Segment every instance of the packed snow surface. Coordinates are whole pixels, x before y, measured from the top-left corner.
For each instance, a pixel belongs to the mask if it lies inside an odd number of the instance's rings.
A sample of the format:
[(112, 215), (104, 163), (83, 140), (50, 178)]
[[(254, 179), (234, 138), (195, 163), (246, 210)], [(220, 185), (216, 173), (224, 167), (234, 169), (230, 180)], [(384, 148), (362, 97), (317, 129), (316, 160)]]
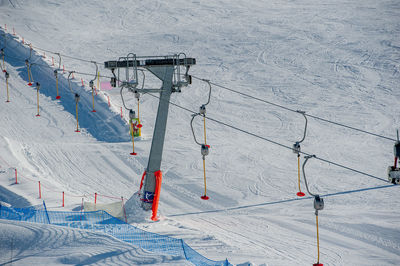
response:
[[(122, 121), (119, 114), (122, 103), (118, 89), (100, 93), (96, 97), (96, 113), (91, 112), (91, 94), (86, 83), (94, 78), (95, 68), (93, 63), (76, 60), (71, 57), (102, 62), (132, 53), (139, 55), (164, 55), (183, 52), (198, 61), (189, 73), (202, 79), (296, 110), (395, 139), (399, 125), (400, 2), (395, 0), (373, 1), (332, 0), (327, 2), (310, 0), (258, 1), (254, 0), (184, 1), (52, 1), (2, 0), (0, 4), (0, 24), (10, 33), (16, 32), (15, 41), (8, 40), (6, 48), (6, 67), (10, 74), (9, 87), (11, 103), (6, 103), (5, 78), (0, 74), (0, 201), (19, 207), (39, 204), (37, 180), (43, 183), (42, 196), (51, 210), (80, 210), (82, 196), (93, 202), (95, 193), (128, 199), (138, 190), (141, 176), (147, 164), (158, 101), (149, 95), (142, 95), (140, 106), (143, 137), (134, 142), (138, 156), (128, 155), (132, 151), (126, 110)], [(208, 202), (199, 199), (204, 193), (202, 160), (199, 147), (194, 143), (190, 125), (191, 114), (171, 105), (162, 162), (163, 182), (159, 210), (160, 222), (150, 222), (150, 214), (138, 210), (130, 219), (131, 224), (147, 230), (183, 239), (194, 249), (212, 260), (228, 260), (234, 264), (247, 263), (273, 265), (310, 265), (317, 260), (315, 217), (312, 198), (297, 199), (297, 159), (293, 151), (211, 121), (207, 121), (207, 142), (211, 147), (206, 162)], [(381, 180), (357, 173), (311, 158), (306, 165), (310, 190), (324, 196), (325, 207), (319, 214), (321, 263), (325, 265), (400, 265), (400, 239), (399, 188)], [(14, 239), (16, 263), (32, 262), (54, 264), (126, 263), (183, 264), (187, 262), (141, 250), (105, 235), (56, 227), (4, 221), (0, 222), (0, 239)], [(300, 144), (303, 151), (386, 180), (386, 168), (393, 164), (393, 141), (309, 118), (306, 139)], [(207, 116), (290, 147), (303, 136), (304, 120), (302, 115), (212, 86), (211, 102), (207, 107)], [(15, 44), (23, 38), (34, 46), (33, 57), (37, 62), (51, 64), (51, 55), (58, 63), (58, 56), (48, 53), (42, 59), (43, 51), (34, 47), (63, 54), (62, 63), (66, 69), (93, 75), (76, 75), (71, 88), (81, 93), (80, 112), (81, 133), (76, 133), (75, 106), (67, 82), (68, 73), (60, 75), (60, 100), (56, 101), (55, 82), (52, 68), (32, 66), (33, 78), (40, 83), (40, 117), (36, 117), (36, 89), (26, 85), (28, 78), (24, 61), (29, 55), (29, 47)], [(172, 96), (172, 102), (195, 111), (208, 97), (208, 84), (195, 78), (193, 84)], [(32, 232), (64, 239), (68, 242), (55, 252), (55, 244), (44, 237), (32, 241)], [(10, 245), (1, 240), (1, 264), (10, 262)], [(133, 94), (125, 93), (127, 107), (138, 108)], [(155, 88), (159, 83), (147, 72), (145, 86)], [(194, 125), (198, 138), (202, 138), (203, 126), (200, 118)], [(20, 175), (19, 185), (14, 185), (14, 167)], [(61, 191), (66, 193), (65, 208), (61, 208)], [(99, 202), (108, 203), (116, 200), (98, 196)], [(100, 67), (100, 74), (110, 76), (110, 72)], [(106, 96), (110, 96), (112, 107), (108, 107)], [(81, 76), (87, 87), (81, 88)]]

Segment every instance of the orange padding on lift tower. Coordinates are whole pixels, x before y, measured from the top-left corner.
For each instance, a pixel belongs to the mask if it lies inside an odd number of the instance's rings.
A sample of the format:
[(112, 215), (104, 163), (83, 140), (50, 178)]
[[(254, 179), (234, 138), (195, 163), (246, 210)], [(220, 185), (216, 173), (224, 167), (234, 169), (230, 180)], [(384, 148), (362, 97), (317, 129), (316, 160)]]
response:
[(145, 170), (144, 172), (141, 179), (140, 188), (139, 190), (141, 190), (143, 186), (144, 176), (145, 178), (146, 172)]
[(155, 181), (156, 183), (154, 196), (153, 200), (152, 211), (152, 215), (151, 220), (155, 221), (159, 220), (157, 218), (158, 204), (161, 190), (162, 178), (162, 174), (161, 170), (154, 172), (155, 177)]

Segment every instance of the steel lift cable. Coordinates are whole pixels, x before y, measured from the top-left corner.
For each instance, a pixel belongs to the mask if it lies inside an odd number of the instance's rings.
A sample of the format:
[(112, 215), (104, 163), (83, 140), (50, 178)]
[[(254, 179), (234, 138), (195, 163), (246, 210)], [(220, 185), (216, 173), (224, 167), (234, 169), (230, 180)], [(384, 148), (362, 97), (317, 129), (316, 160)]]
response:
[[(361, 129), (341, 123), (333, 121), (313, 115), (309, 114), (306, 114), (306, 116), (328, 123), (347, 128), (353, 130), (357, 131), (377, 137), (393, 141), (397, 141), (395, 139), (365, 130)], [(294, 109), (292, 109), (285, 106), (268, 101), (261, 98), (257, 97), (235, 90), (232, 89), (225, 86), (221, 85), (211, 82), (211, 84), (215, 86), (241, 95), (270, 105), (292, 112), (298, 112)], [(202, 78), (195, 76), (192, 75), (193, 78), (200, 80), (202, 80)]]
[[(278, 142), (245, 130), (224, 122), (207, 116), (206, 119), (207, 119), (216, 123), (230, 128), (243, 133), (257, 138), (273, 144), (290, 150), (291, 150), (292, 152), (293, 148), (284, 144)], [(382, 181), (387, 183), (388, 181), (385, 179), (365, 172), (349, 167), (339, 163), (334, 162), (330, 160), (315, 156), (317, 157), (314, 158), (323, 162), (337, 166), (337, 167), (345, 169), (372, 178)], [(188, 108), (184, 107), (172, 102), (168, 102), (172, 105), (176, 107), (186, 111), (193, 114), (197, 113), (192, 110)], [(301, 154), (306, 155), (312, 155), (306, 152), (300, 151)], [(150, 94), (153, 97), (160, 99), (158, 96)]]

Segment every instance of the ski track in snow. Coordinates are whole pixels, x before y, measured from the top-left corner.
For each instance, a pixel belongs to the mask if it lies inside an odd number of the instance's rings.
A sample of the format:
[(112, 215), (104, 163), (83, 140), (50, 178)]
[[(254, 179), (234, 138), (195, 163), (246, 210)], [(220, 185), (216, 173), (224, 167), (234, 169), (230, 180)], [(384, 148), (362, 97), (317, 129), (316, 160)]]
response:
[[(166, 3), (156, 0), (112, 3), (108, 1), (99, 1), (94, 5), (76, 0), (64, 2), (39, 4), (24, 0), (0, 1), (0, 22), (15, 30), (33, 45), (72, 56), (101, 62), (114, 59), (132, 52), (142, 55), (155, 55), (184, 52), (198, 61), (189, 72), (217, 83), (290, 108), (387, 136), (393, 137), (400, 120), (398, 103), (400, 96), (398, 88), (400, 39), (399, 4), (395, 1), (332, 1), (328, 3), (310, 0), (270, 2), (256, 1), (175, 1)], [(234, 264), (248, 262), (267, 265), (312, 264), (316, 259), (315, 220), (311, 200), (254, 207), (259, 204), (295, 198), (297, 190), (297, 157), (291, 152), (212, 122), (207, 122), (207, 141), (211, 148), (206, 164), (208, 201), (199, 200), (204, 192), (200, 149), (193, 141), (189, 124), (191, 115), (171, 106), (163, 158), (163, 184), (159, 210), (162, 221), (154, 223), (138, 218), (134, 225), (147, 230), (183, 239), (197, 251), (209, 258), (219, 260), (227, 258)], [(23, 176), (48, 184), (56, 191), (42, 190), (50, 209), (60, 209), (60, 190), (75, 195), (86, 195), (85, 200), (93, 201), (93, 193), (128, 198), (138, 190), (141, 176), (146, 166), (157, 105), (156, 99), (143, 95), (141, 103), (141, 117), (145, 139), (134, 144), (139, 156), (129, 156), (132, 149), (126, 124), (119, 117), (119, 108), (122, 104), (118, 90), (108, 91), (113, 106), (110, 112), (104, 97), (96, 97), (96, 115), (91, 114), (91, 92), (80, 87), (79, 76), (73, 82), (73, 89), (81, 93), (82, 134), (75, 133), (75, 107), (68, 88), (67, 75), (60, 75), (61, 101), (55, 101), (53, 70), (33, 67), (33, 75), (42, 85), (40, 97), (40, 118), (36, 118), (36, 89), (25, 86), (28, 80), (24, 63), (6, 57), (10, 80), (11, 103), (4, 103), (4, 75), (0, 75), (0, 166), (1, 200), (14, 205), (38, 204), (36, 183), (24, 181)], [(321, 262), (325, 265), (396, 265), (400, 263), (399, 215), (392, 209), (399, 204), (397, 187), (329, 197), (325, 199), (325, 208), (320, 214)], [(302, 145), (303, 151), (385, 178), (387, 166), (393, 162), (393, 143), (310, 118), (306, 138)], [(305, 119), (300, 115), (266, 105), (213, 86), (211, 102), (206, 113), (212, 117), (290, 146), (302, 137)], [(307, 175), (311, 190), (323, 194), (384, 185), (381, 181), (363, 176), (311, 159), (307, 165)], [(194, 111), (207, 100), (208, 86), (194, 79), (193, 84), (170, 100)], [(102, 263), (123, 264), (145, 251), (134, 251), (122, 254), (100, 245)], [(63, 57), (62, 61), (68, 69), (89, 73), (95, 72), (92, 65)], [(96, 254), (88, 252), (56, 263), (95, 263)], [(7, 54), (24, 59), (29, 56), (29, 49), (14, 44)], [(82, 199), (66, 196), (66, 205), (70, 210), (79, 207)], [(18, 168), (22, 176), (20, 185), (13, 185), (12, 167)], [(40, 260), (39, 255), (28, 248), (20, 255)], [(164, 259), (146, 254), (147, 263), (160, 264)], [(194, 123), (197, 136), (202, 140), (202, 123), (200, 119)], [(136, 108), (135, 99), (127, 94), (127, 105)], [(51, 58), (41, 59), (38, 52), (35, 58), (40, 63), (51, 62)], [(146, 75), (151, 88), (159, 84)], [(113, 200), (99, 197), (99, 202), (109, 202)], [(86, 85), (92, 77), (84, 77)], [(101, 68), (101, 74), (111, 75)], [(49, 246), (56, 245), (48, 239)]]

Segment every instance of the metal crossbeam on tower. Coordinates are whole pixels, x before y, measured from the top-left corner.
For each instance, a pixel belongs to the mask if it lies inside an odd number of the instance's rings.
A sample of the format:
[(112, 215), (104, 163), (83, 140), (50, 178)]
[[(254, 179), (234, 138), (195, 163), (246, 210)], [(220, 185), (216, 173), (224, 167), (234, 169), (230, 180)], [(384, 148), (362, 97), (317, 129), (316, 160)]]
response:
[[(195, 65), (197, 61), (193, 58), (188, 58), (183, 54), (168, 56), (146, 56), (138, 57), (130, 53), (125, 59), (121, 58), (115, 61), (108, 61), (104, 63), (105, 68), (111, 70), (114, 76), (112, 81), (112, 85), (116, 85), (118, 80), (119, 86), (125, 86), (133, 92), (145, 93), (160, 93), (160, 97), (150, 153), (144, 183), (144, 190), (142, 194), (142, 207), (146, 210), (153, 209), (153, 215), (152, 220), (156, 219), (156, 215), (159, 196), (154, 193), (161, 190), (157, 186), (162, 183), (155, 178), (159, 176), (161, 165), (164, 142), (166, 130), (170, 97), (173, 92), (180, 92), (180, 88), (191, 84), (191, 78), (188, 74), (190, 66)], [(141, 88), (143, 89), (136, 88), (137, 80), (134, 80), (137, 75), (133, 75), (133, 81), (131, 75), (126, 75), (125, 79), (121, 79), (119, 69), (125, 68), (126, 73), (137, 73), (137, 67), (145, 69), (162, 81), (162, 87), (158, 90)], [(185, 69), (185, 74), (181, 75), (181, 68)], [(115, 69), (118, 69), (118, 78), (115, 74)]]

